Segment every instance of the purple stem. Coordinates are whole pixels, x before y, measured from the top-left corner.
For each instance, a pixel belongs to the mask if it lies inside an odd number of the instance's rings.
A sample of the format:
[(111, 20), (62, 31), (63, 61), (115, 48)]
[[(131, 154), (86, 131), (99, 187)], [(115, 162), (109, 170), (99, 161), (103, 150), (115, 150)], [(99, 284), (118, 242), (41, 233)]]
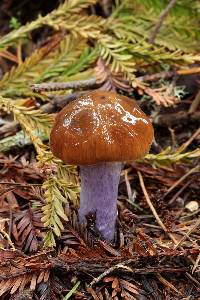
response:
[(81, 184), (80, 204), (79, 215), (79, 219), (81, 223), (85, 223), (86, 221), (85, 217), (90, 213), (96, 213), (96, 227), (101, 234), (104, 239), (111, 241), (114, 239), (115, 228), (117, 215), (117, 203), (118, 187), (119, 183), (122, 164), (118, 162), (111, 163), (100, 163), (95, 165), (87, 166), (80, 166)]

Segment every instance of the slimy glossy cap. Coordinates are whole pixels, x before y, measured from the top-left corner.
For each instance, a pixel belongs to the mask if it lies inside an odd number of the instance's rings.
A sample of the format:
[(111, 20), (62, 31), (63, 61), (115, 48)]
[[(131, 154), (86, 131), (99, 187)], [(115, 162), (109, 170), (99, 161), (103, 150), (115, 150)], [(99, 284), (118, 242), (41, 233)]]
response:
[(59, 158), (67, 164), (84, 165), (90, 165), (102, 162), (125, 161), (130, 161), (142, 158), (148, 153), (153, 139), (153, 128), (149, 119), (141, 110), (133, 99), (118, 94), (114, 92), (101, 91), (96, 90), (82, 96), (64, 107), (58, 114), (50, 136), (50, 143), (51, 149), (54, 155)]

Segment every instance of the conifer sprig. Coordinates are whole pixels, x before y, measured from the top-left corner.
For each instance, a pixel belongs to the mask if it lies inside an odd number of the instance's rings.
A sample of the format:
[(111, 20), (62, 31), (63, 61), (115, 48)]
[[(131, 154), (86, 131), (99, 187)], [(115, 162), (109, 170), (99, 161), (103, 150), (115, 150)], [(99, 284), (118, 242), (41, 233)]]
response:
[(43, 143), (39, 136), (35, 134), (35, 130), (41, 131), (49, 135), (50, 129), (53, 122), (53, 118), (49, 115), (44, 113), (39, 110), (34, 109), (30, 107), (26, 107), (23, 105), (27, 102), (18, 100), (19, 101), (13, 101), (12, 99), (0, 97), (0, 108), (9, 113), (13, 113), (14, 119), (19, 122), (23, 130), (31, 140), (35, 147), (38, 154), (43, 156), (47, 148)]
[(54, 236), (60, 236), (63, 229), (64, 229), (62, 221), (68, 221), (68, 218), (64, 209), (63, 205), (70, 201), (72, 203), (76, 206), (78, 201), (79, 187), (77, 183), (76, 174), (75, 168), (73, 167), (63, 165), (60, 163), (57, 164), (57, 169), (56, 173), (51, 175), (48, 180), (45, 181), (43, 185), (44, 193), (46, 201), (46, 205), (43, 207), (43, 211), (44, 215), (42, 219), (44, 225), (47, 229), (47, 232), (45, 236), (45, 246), (48, 247), (55, 246), (55, 240)]
[(90, 5), (95, 4), (97, 0), (64, 0), (66, 1), (55, 10), (45, 16), (43, 16), (39, 15), (37, 19), (25, 25), (20, 27), (19, 29), (11, 31), (11, 32), (4, 36), (0, 39), (0, 50), (7, 48), (9, 46), (14, 45), (20, 40), (27, 38), (29, 33), (30, 33), (34, 30), (38, 29), (43, 26), (49, 26), (55, 28), (56, 30), (60, 29), (60, 23), (67, 22), (68, 19), (71, 14), (78, 13), (83, 9), (88, 7)]

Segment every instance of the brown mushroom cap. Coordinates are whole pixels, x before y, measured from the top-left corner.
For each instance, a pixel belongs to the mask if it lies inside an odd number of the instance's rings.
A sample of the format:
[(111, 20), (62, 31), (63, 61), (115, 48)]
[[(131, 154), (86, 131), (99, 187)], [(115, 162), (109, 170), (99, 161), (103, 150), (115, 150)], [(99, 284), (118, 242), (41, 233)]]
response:
[(149, 152), (153, 137), (153, 128), (149, 119), (141, 110), (133, 99), (118, 94), (114, 92), (101, 91), (96, 90), (82, 96), (64, 107), (58, 114), (50, 136), (50, 143), (51, 149), (54, 155), (66, 163), (78, 165), (90, 165), (102, 162), (123, 161), (129, 161), (139, 159), (145, 156)]

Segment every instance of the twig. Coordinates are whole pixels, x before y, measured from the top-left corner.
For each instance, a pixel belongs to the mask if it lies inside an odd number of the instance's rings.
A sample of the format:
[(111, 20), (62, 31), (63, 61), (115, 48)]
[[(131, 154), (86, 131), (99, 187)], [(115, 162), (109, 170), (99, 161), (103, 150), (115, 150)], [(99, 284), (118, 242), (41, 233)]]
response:
[(8, 242), (11, 247), (12, 250), (15, 250), (15, 247), (10, 237), (4, 230), (0, 229), (0, 233), (6, 238)]
[(170, 11), (175, 5), (177, 1), (178, 0), (171, 0), (169, 3), (160, 15), (159, 18), (159, 19), (152, 32), (149, 38), (149, 43), (153, 44), (157, 35), (158, 34), (163, 23), (165, 19), (169, 13)]
[(175, 244), (179, 243), (177, 241), (171, 233), (169, 233), (166, 227), (161, 220), (156, 211), (150, 199), (146, 189), (144, 183), (142, 175), (140, 171), (137, 172), (139, 177), (141, 187), (144, 194), (146, 200), (155, 218), (157, 222), (164, 231), (170, 238)]
[(176, 75), (177, 73), (177, 71), (173, 70), (175, 71), (165, 71), (157, 73), (144, 75), (144, 76), (137, 77), (137, 80), (147, 82), (151, 82), (156, 81), (162, 79), (167, 79), (172, 77)]
[(103, 278), (111, 273), (116, 270), (122, 268), (126, 268), (127, 270), (127, 268), (131, 271), (133, 270), (125, 265), (128, 265), (126, 264), (132, 263), (132, 260), (128, 260), (122, 263), (120, 263), (111, 267), (101, 274), (96, 278), (95, 277), (89, 285), (89, 287), (91, 287), (95, 284), (96, 284), (103, 279)]
[(174, 246), (174, 249), (177, 249), (181, 245), (183, 241), (185, 241), (188, 236), (197, 228), (199, 227), (200, 223), (200, 218), (199, 218), (191, 229), (189, 229), (187, 233), (186, 232), (185, 236), (183, 236), (181, 240)]
[(196, 74), (200, 73), (200, 67), (193, 67), (195, 68), (190, 68), (177, 70), (177, 74), (180, 75), (189, 75)]
[(68, 300), (76, 291), (80, 284), (80, 282), (79, 280), (67, 294), (63, 299), (64, 300)]
[(199, 264), (200, 260), (200, 252), (199, 254), (192, 269), (192, 273), (194, 273)]
[(101, 3), (102, 9), (104, 13), (105, 17), (106, 17), (110, 16), (112, 9), (112, 0), (102, 0)]
[(167, 206), (171, 205), (180, 195), (191, 183), (193, 180), (193, 178), (191, 179), (183, 185), (179, 191), (174, 195), (168, 203)]
[(41, 186), (43, 185), (39, 183), (35, 183), (27, 184), (29, 183), (24, 184), (16, 182), (8, 182), (0, 181), (0, 185), (8, 185), (15, 186), (31, 188), (34, 186)]
[(162, 125), (167, 126), (171, 126), (182, 123), (183, 122), (192, 122), (190, 121), (196, 122), (200, 122), (200, 113), (199, 111), (192, 113), (181, 111), (182, 112), (166, 114), (161, 114), (155, 117), (154, 121), (153, 119), (154, 124)]
[(180, 295), (182, 295), (182, 293), (173, 286), (175, 285), (173, 285), (160, 274), (158, 274), (160, 273), (156, 274), (156, 276), (160, 282), (168, 288), (175, 292), (176, 293)]
[(183, 152), (192, 142), (200, 133), (200, 126), (194, 133), (185, 143), (181, 145), (180, 150), (181, 148), (181, 152)]
[(200, 169), (200, 167), (199, 166), (195, 166), (195, 167), (191, 169), (185, 174), (177, 181), (170, 187), (166, 193), (165, 192), (164, 198), (176, 187), (190, 175), (195, 172), (198, 172)]
[(200, 290), (200, 282), (193, 277), (192, 275), (187, 272), (186, 271), (186, 276), (196, 285), (194, 286), (198, 288), (198, 290)]
[(149, 266), (145, 268), (132, 268), (126, 265), (133, 263), (133, 262), (132, 258), (121, 263), (119, 263), (113, 266), (106, 270), (97, 277), (93, 279), (91, 283), (89, 285), (90, 288), (99, 282), (106, 276), (115, 271), (119, 269), (123, 269), (134, 274), (153, 274), (153, 273), (157, 274), (161, 272), (171, 272), (169, 273), (178, 272), (183, 272), (188, 270), (188, 268), (186, 267), (180, 268), (182, 267), (176, 268), (170, 267), (162, 268), (161, 266), (157, 267), (149, 267)]
[(194, 113), (197, 109), (200, 104), (200, 91), (199, 91), (196, 96), (194, 100), (192, 102), (189, 108), (188, 113)]
[(15, 121), (11, 121), (13, 122), (8, 122), (2, 126), (0, 128), (0, 135), (2, 135), (8, 132), (11, 132), (17, 129), (18, 123)]
[(143, 76), (137, 77), (137, 80), (142, 81), (150, 82), (159, 80), (160, 79), (167, 79), (177, 75), (181, 75), (184, 76), (189, 75), (196, 74), (200, 73), (200, 67), (195, 67), (193, 68), (181, 69), (170, 71), (165, 71), (157, 73), (152, 74), (150, 75), (148, 74)]
[(48, 97), (50, 101), (49, 103), (45, 104), (40, 107), (41, 110), (47, 113), (51, 113), (55, 111), (56, 108), (62, 108), (67, 104), (72, 101), (73, 101), (77, 98), (85, 94), (88, 91), (79, 91), (81, 92), (77, 92), (64, 95), (58, 96), (60, 95), (48, 95)]
[(86, 80), (73, 81), (69, 82), (56, 82), (58, 83), (51, 82), (47, 83), (35, 84), (31, 85), (31, 87), (34, 92), (49, 91), (54, 91), (70, 89), (76, 89), (94, 87), (96, 84), (96, 78), (94, 77), (91, 78)]

